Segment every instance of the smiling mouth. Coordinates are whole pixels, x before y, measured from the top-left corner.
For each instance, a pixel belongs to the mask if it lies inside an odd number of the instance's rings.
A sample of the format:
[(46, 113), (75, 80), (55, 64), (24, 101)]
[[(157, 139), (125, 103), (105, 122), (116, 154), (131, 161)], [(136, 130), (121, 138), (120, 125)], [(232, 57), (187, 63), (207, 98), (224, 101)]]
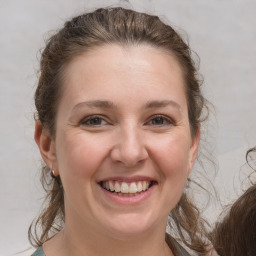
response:
[(129, 197), (138, 195), (145, 192), (146, 191), (155, 184), (157, 183), (153, 181), (143, 181), (129, 182), (131, 183), (116, 181), (108, 180), (110, 181), (103, 181), (99, 183), (102, 188), (112, 193), (114, 193), (120, 196), (124, 196)]

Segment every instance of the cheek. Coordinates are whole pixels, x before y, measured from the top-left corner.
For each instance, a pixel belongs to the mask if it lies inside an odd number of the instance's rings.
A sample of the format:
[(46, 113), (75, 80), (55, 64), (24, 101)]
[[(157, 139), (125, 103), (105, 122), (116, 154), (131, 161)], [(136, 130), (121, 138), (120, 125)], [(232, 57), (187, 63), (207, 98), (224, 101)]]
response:
[(103, 140), (96, 139), (92, 136), (85, 136), (85, 134), (80, 133), (76, 134), (63, 134), (63, 136), (60, 136), (58, 147), (57, 156), (59, 170), (61, 175), (69, 176), (69, 175), (82, 177), (83, 176), (92, 176), (100, 165), (104, 158), (107, 153), (107, 149), (106, 148), (107, 142)]
[(190, 143), (189, 139), (186, 139), (186, 136), (171, 136), (164, 139), (154, 143), (155, 147), (154, 148), (154, 154), (153, 152), (155, 162), (157, 163), (162, 173), (166, 178), (171, 177), (174, 182), (181, 181), (183, 184), (183, 180), (186, 179), (188, 173), (189, 159), (189, 155)]
[(182, 194), (184, 190), (185, 185), (189, 172), (189, 141), (181, 137), (175, 137), (173, 138), (167, 139), (158, 144), (158, 151), (156, 147), (155, 154), (154, 154), (159, 172), (162, 176), (160, 187), (162, 192), (162, 201), (162, 205), (164, 205), (164, 209), (163, 212), (168, 215), (175, 206), (179, 201)]

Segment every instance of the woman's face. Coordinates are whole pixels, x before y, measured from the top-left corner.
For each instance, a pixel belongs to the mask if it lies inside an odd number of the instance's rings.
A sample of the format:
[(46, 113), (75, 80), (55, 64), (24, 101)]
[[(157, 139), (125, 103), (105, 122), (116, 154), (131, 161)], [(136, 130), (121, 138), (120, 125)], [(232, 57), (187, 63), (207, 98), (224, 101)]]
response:
[(55, 140), (50, 143), (54, 158), (51, 163), (53, 168), (61, 177), (65, 193), (65, 212), (66, 228), (73, 226), (84, 227), (95, 232), (99, 231), (118, 236), (140, 234), (154, 230), (158, 227), (165, 227), (168, 214), (175, 206), (181, 197), (186, 180), (192, 168), (197, 151), (199, 134), (195, 139), (191, 138), (184, 84), (180, 67), (175, 58), (157, 49), (147, 46), (137, 46), (123, 47), (115, 45), (109, 45), (91, 51), (74, 59), (67, 67), (64, 78), (64, 93), (57, 112)]

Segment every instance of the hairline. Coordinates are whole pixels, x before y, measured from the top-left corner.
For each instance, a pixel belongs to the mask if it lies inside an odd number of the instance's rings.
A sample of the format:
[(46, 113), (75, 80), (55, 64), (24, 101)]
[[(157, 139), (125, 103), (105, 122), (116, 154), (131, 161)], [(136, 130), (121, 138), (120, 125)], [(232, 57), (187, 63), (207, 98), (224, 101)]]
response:
[[(76, 59), (82, 56), (86, 56), (86, 55), (98, 50), (98, 49), (102, 49), (108, 46), (118, 46), (127, 51), (130, 47), (138, 47), (145, 46), (149, 48), (157, 50), (174, 58), (180, 68), (183, 81), (185, 97), (186, 97), (187, 107), (189, 107), (188, 102), (188, 94), (187, 89), (188, 85), (186, 81), (185, 75), (186, 71), (179, 58), (175, 55), (174, 51), (170, 50), (163, 46), (155, 45), (153, 43), (145, 41), (138, 42), (128, 41), (113, 41), (109, 42), (100, 42), (96, 45), (87, 47), (82, 45), (79, 52), (78, 50), (76, 55), (75, 52), (71, 57), (66, 59), (61, 66), (58, 75), (57, 81), (59, 88), (58, 102), (56, 102), (56, 109), (53, 128), (50, 132), (53, 138), (55, 138), (56, 132), (56, 123), (59, 105), (60, 102), (63, 96), (66, 78), (68, 66)], [(192, 127), (190, 127), (191, 132), (191, 138), (195, 137), (192, 131)], [(190, 126), (191, 125), (189, 121)]]

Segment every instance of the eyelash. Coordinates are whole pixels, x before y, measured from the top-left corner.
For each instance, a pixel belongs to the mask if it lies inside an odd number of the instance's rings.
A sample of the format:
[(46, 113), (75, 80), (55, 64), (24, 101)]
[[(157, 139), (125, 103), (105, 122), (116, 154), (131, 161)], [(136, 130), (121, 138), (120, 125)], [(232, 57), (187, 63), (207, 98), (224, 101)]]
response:
[(91, 127), (100, 127), (106, 124), (99, 123), (101, 124), (92, 124), (87, 122), (89, 122), (97, 120), (101, 122), (103, 121), (104, 122), (107, 124), (109, 123), (101, 116), (97, 115), (92, 115), (94, 116), (89, 116), (81, 120), (80, 125), (85, 125)]
[[(149, 121), (148, 121), (143, 125), (148, 125), (158, 127), (162, 127), (171, 125), (175, 125), (175, 122), (170, 118), (163, 115), (158, 114), (150, 117)], [(89, 116), (81, 120), (80, 125), (84, 125), (88, 127), (99, 127), (110, 124), (105, 118), (99, 115), (91, 115), (93, 116)], [(163, 122), (159, 124), (155, 123), (155, 124), (151, 122), (157, 121), (155, 120), (159, 119)], [(97, 120), (97, 122), (95, 123), (89, 123), (95, 121)], [(104, 123), (102, 125), (102, 122), (106, 122)]]
[(159, 127), (162, 127), (168, 125), (166, 126), (173, 125), (175, 124), (173, 120), (170, 118), (163, 115), (155, 115), (149, 118), (151, 119), (146, 123), (146, 125), (151, 122), (157, 119), (163, 119), (161, 120), (165, 123), (161, 124), (151, 124), (153, 123), (149, 124), (155, 126)]

